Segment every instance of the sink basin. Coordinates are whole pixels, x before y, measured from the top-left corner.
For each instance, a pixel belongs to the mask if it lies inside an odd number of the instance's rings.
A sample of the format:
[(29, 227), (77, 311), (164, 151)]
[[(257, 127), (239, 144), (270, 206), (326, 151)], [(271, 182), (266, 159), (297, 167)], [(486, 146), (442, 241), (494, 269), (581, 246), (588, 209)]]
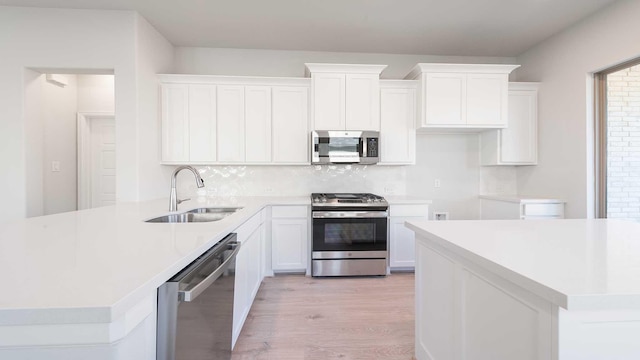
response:
[(198, 208), (182, 213), (166, 215), (147, 220), (145, 222), (154, 223), (183, 223), (206, 222), (218, 221), (243, 208), (240, 207), (206, 207), (204, 208)]

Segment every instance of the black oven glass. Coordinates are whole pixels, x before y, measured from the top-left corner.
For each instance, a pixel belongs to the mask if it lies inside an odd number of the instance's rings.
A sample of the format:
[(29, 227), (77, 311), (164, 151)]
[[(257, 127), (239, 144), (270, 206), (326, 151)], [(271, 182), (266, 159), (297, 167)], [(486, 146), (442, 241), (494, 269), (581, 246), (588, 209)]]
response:
[(361, 152), (362, 146), (362, 142), (360, 138), (330, 138), (324, 137), (318, 139), (317, 149), (320, 157), (324, 157), (345, 155), (358, 156)]
[(352, 218), (340, 219), (335, 218), (329, 219), (323, 218), (313, 219), (313, 251), (365, 251), (386, 250), (387, 246), (387, 222), (386, 218)]

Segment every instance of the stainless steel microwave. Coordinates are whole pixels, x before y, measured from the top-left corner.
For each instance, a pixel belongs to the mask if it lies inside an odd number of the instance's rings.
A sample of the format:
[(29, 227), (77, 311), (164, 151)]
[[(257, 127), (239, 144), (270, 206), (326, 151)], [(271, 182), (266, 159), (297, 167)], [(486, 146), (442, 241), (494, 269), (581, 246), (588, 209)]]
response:
[(376, 164), (379, 160), (379, 132), (373, 131), (312, 131), (311, 138), (312, 153), (311, 160), (312, 164)]

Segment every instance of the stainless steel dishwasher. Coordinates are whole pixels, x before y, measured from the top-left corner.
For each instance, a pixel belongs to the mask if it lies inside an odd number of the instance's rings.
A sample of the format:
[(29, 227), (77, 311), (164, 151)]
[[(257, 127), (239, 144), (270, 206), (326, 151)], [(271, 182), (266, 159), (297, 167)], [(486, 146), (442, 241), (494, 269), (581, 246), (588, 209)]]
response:
[(229, 360), (231, 356), (235, 272), (235, 258), (240, 248), (236, 234), (232, 233), (226, 237), (164, 284), (158, 289), (157, 360)]

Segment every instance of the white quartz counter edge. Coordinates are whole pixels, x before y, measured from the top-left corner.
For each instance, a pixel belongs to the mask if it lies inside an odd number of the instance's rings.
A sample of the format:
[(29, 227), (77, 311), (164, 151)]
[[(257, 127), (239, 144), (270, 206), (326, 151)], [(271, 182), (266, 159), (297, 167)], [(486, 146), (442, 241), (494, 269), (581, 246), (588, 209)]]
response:
[(422, 228), (419, 222), (409, 221), (405, 225), (416, 233), (416, 241), (422, 241), (426, 240), (437, 248), (441, 248), (453, 253), (502, 277), (545, 299), (563, 308), (567, 308), (568, 304), (567, 295), (538, 283), (507, 268), (493, 262), (472, 252), (435, 235)]
[[(168, 265), (161, 271), (142, 282), (132, 291), (125, 294), (112, 303), (104, 303), (99, 305), (76, 302), (67, 306), (46, 306), (32, 307), (13, 304), (0, 303), (0, 326), (7, 325), (11, 326), (22, 325), (108, 323), (118, 320), (166, 281), (216, 243), (265, 207), (271, 205), (309, 205), (310, 201), (308, 197), (244, 197), (240, 198), (227, 198), (199, 199), (181, 204), (179, 212), (187, 211), (193, 208), (211, 206), (244, 206), (242, 209), (222, 220), (212, 223), (170, 224), (151, 224), (157, 229), (163, 227), (167, 229), (179, 227), (192, 229), (199, 236), (205, 236), (207, 240), (176, 261)], [(141, 223), (145, 220), (168, 213), (165, 209), (168, 201), (164, 199), (140, 203), (139, 207), (146, 209), (139, 212), (144, 215), (134, 221)], [(11, 224), (3, 224), (1, 230), (14, 227), (24, 227), (37, 226), (50, 216), (27, 219)], [(54, 215), (58, 224), (70, 218), (75, 213), (83, 213), (83, 217), (92, 217), (91, 213), (84, 211)], [(98, 217), (109, 209), (90, 209)], [(102, 225), (110, 228), (118, 224), (110, 224), (107, 219)], [(11, 241), (19, 242), (23, 239), (15, 238)], [(137, 241), (132, 234), (130, 241)], [(111, 260), (117, 263), (117, 258)], [(21, 291), (19, 288), (11, 291)], [(216, 224), (208, 227), (207, 224)]]
[(507, 202), (518, 203), (539, 204), (560, 203), (564, 203), (565, 201), (560, 199), (544, 198), (537, 198), (528, 196), (514, 195), (488, 194), (482, 194), (484, 195), (479, 195), (479, 199), (483, 199), (501, 201)]

